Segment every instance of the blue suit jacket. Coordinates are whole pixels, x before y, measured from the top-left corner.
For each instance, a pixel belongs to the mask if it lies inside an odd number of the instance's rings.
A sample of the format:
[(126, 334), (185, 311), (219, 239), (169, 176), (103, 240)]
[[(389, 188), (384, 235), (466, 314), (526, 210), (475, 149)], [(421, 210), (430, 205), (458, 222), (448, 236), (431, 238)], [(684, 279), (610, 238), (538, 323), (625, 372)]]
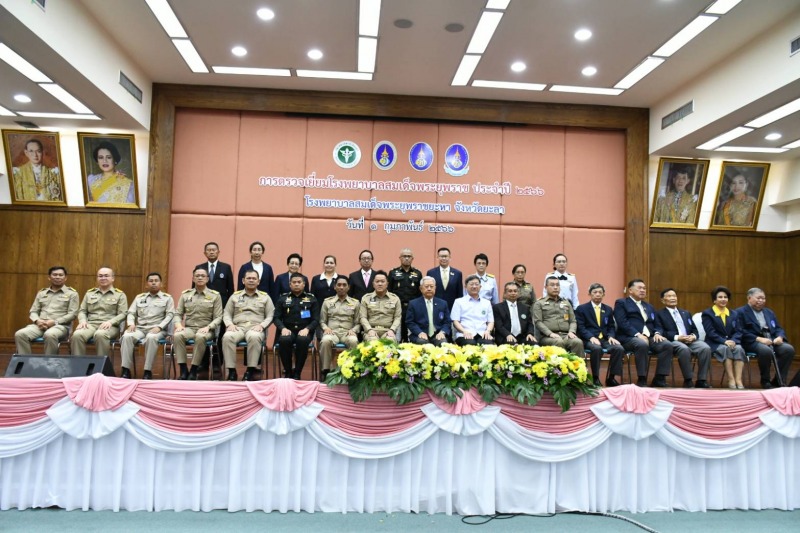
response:
[[(420, 333), (426, 333), (427, 335), (429, 323), (426, 305), (423, 297), (419, 297), (410, 301), (406, 313), (406, 324), (410, 332), (412, 338), (418, 337)], [(449, 310), (445, 301), (435, 297), (433, 299), (433, 311), (434, 327), (436, 331), (441, 331), (449, 337), (451, 336), (451, 320)]]
[[(263, 261), (263, 274), (260, 279), (257, 289), (266, 293), (273, 297), (273, 293), (274, 277), (272, 267), (267, 263)], [(247, 262), (240, 267), (237, 278), (237, 290), (244, 290), (244, 285), (242, 281), (245, 271), (253, 269), (251, 262)]]
[(655, 310), (652, 305), (644, 301), (641, 302), (647, 316), (647, 321), (644, 320), (638, 307), (631, 298), (628, 297), (616, 300), (613, 313), (616, 322), (617, 340), (623, 343), (627, 342), (633, 338), (637, 333), (642, 333), (645, 325), (647, 326), (651, 339), (656, 333), (660, 333), (655, 324)]
[(461, 271), (449, 266), (450, 275), (446, 291), (442, 284), (440, 269), (438, 266), (427, 271), (427, 275), (433, 277), (436, 281), (436, 288), (435, 297), (446, 301), (449, 310), (452, 310), (455, 300), (463, 295), (463, 281)]
[[(737, 325), (741, 331), (741, 338), (743, 347), (749, 351), (748, 347), (756, 343), (756, 337), (763, 337), (761, 328), (753, 310), (749, 305), (744, 305), (736, 310), (737, 318)], [(788, 341), (785, 332), (778, 322), (775, 313), (770, 309), (766, 307), (762, 310), (771, 338), (782, 337), (784, 341)]]
[(599, 339), (602, 332), (605, 341), (611, 338), (616, 338), (616, 331), (614, 323), (613, 311), (611, 307), (601, 302), (601, 324), (597, 323), (594, 307), (592, 301), (579, 305), (575, 310), (575, 315), (577, 323), (577, 334), (584, 342), (588, 342), (590, 338), (594, 337)]
[[(664, 308), (656, 313), (656, 328), (668, 341), (673, 341), (675, 336), (679, 334), (678, 328), (672, 315), (670, 309)], [(699, 339), (698, 331), (689, 312), (683, 309), (678, 308), (678, 312), (683, 321), (687, 334), (693, 334)]]
[(708, 308), (702, 312), (701, 317), (703, 326), (705, 333), (705, 341), (710, 347), (713, 352), (727, 340), (732, 340), (738, 344), (741, 344), (741, 332), (738, 326), (738, 317), (736, 311), (732, 310), (724, 325), (721, 319), (715, 315), (713, 308)]

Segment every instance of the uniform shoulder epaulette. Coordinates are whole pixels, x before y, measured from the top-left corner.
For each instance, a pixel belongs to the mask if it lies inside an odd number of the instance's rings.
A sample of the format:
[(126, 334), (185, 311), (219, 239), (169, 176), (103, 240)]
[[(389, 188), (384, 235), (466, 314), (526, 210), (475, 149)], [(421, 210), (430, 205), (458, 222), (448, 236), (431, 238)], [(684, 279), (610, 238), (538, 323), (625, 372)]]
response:
[(260, 295), (265, 295), (268, 294), (264, 291), (258, 290), (258, 288), (256, 292)]
[(545, 296), (538, 298), (537, 301), (547, 300), (548, 299), (547, 296)]
[(118, 288), (114, 288), (114, 291), (119, 293), (123, 293), (125, 291), (122, 291), (122, 290)]
[(240, 291), (236, 291), (232, 294), (235, 295), (240, 294), (246, 291), (242, 290), (238, 290)]
[(77, 290), (72, 287), (68, 286), (64, 286), (66, 289), (74, 292), (77, 292)]
[(187, 289), (181, 292), (183, 293), (180, 294), (185, 294), (190, 292), (194, 290), (195, 289), (189, 288), (191, 289)]
[(37, 292), (46, 292), (49, 288), (50, 287), (43, 287), (45, 288), (39, 289), (41, 290)]
[(209, 288), (207, 290), (212, 293), (215, 294), (219, 294), (219, 292), (213, 289)]
[(487, 274), (486, 273), (487, 277), (494, 278), (496, 277), (492, 274), (488, 273)]
[(93, 287), (87, 291), (87, 293), (94, 292), (99, 292), (100, 289), (97, 287)]
[(570, 276), (574, 276), (574, 274), (567, 272), (565, 272), (565, 275)]
[(144, 297), (142, 296), (146, 296), (150, 293), (147, 292), (142, 293), (138, 294), (135, 298)]

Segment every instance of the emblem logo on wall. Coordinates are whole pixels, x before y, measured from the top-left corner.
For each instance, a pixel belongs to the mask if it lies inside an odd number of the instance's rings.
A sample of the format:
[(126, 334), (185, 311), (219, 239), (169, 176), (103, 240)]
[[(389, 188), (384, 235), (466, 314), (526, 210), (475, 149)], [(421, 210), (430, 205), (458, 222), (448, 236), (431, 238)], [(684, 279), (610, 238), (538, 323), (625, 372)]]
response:
[(378, 168), (382, 170), (389, 170), (394, 166), (397, 160), (397, 154), (395, 146), (390, 141), (383, 140), (376, 144), (373, 150), (373, 161)]
[(460, 144), (451, 144), (448, 148), (445, 153), (444, 171), (448, 174), (457, 177), (462, 176), (467, 174), (469, 170), (469, 156), (468, 151), (464, 145)]
[(351, 168), (355, 166), (360, 162), (361, 154), (359, 146), (355, 143), (351, 141), (342, 141), (335, 146), (333, 150), (333, 158), (337, 165), (343, 168)]
[(412, 146), (409, 152), (409, 160), (412, 167), (418, 171), (424, 171), (428, 169), (432, 166), (434, 158), (434, 154), (430, 145), (424, 142), (418, 142)]

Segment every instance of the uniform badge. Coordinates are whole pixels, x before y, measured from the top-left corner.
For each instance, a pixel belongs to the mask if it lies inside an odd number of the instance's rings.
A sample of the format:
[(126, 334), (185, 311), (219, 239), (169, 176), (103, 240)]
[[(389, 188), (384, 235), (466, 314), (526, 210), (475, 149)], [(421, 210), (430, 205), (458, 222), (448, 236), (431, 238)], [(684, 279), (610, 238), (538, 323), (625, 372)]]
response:
[(418, 142), (412, 146), (409, 152), (409, 161), (413, 169), (421, 172), (427, 170), (432, 166), (434, 158), (434, 154), (432, 149), (428, 143), (422, 142)]
[(445, 153), (444, 171), (448, 174), (455, 177), (459, 177), (467, 174), (469, 170), (469, 155), (465, 145), (455, 143), (449, 146)]
[(394, 166), (397, 160), (397, 154), (395, 146), (389, 141), (383, 140), (376, 144), (373, 150), (373, 162), (380, 170), (389, 170)]
[(361, 154), (359, 146), (355, 143), (351, 141), (343, 141), (335, 145), (333, 152), (333, 158), (337, 165), (343, 168), (349, 169), (355, 166), (360, 162)]

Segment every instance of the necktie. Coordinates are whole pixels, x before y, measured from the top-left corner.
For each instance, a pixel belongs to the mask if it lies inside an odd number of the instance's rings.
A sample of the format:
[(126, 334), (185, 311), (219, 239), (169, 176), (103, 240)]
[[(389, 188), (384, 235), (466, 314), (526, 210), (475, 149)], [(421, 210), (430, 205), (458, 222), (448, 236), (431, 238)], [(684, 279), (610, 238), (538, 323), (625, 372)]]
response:
[(675, 308), (672, 313), (678, 329), (679, 335), (686, 335), (687, 334), (684, 322), (680, 316), (679, 312)]
[(369, 289), (369, 273), (367, 272), (363, 272), (363, 277), (364, 283), (366, 288)]
[(511, 331), (512, 335), (516, 337), (520, 334), (521, 330), (517, 308), (516, 303), (509, 303), (510, 310), (511, 324)]
[(213, 281), (214, 276), (215, 272), (215, 266), (212, 262), (212, 264), (210, 264), (209, 277), (209, 282)]
[(597, 322), (600, 327), (601, 333), (599, 334), (599, 338), (603, 338), (602, 330), (601, 315), (600, 306), (595, 306), (595, 314)]
[(446, 289), (448, 284), (449, 278), (449, 269), (446, 269), (441, 272), (442, 278), (442, 284), (444, 289)]
[(432, 301), (426, 299), (427, 312), (429, 324), (428, 329), (428, 334), (429, 338), (433, 337), (435, 331), (433, 315), (433, 308)]
[(561, 275), (557, 278), (562, 281), (567, 281), (568, 279), (565, 275)]
[(641, 302), (642, 301), (635, 302), (638, 307), (640, 311), (642, 317), (645, 323), (643, 327), (642, 333), (649, 338), (650, 334), (649, 330), (646, 325), (647, 319), (647, 315)]

